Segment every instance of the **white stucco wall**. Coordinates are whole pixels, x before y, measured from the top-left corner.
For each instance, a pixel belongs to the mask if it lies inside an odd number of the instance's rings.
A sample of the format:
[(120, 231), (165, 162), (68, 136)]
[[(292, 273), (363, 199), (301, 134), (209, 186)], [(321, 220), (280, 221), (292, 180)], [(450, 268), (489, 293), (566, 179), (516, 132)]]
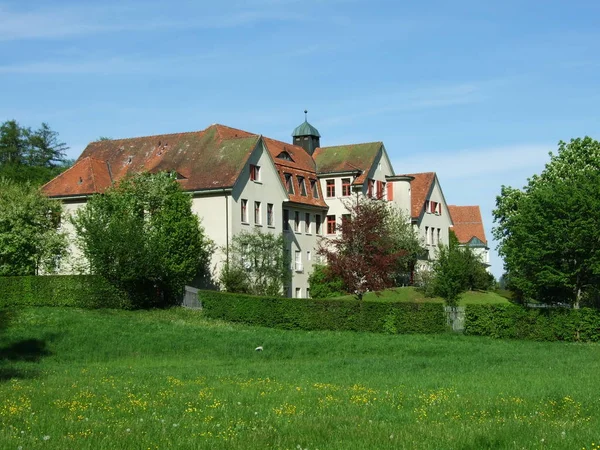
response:
[[(433, 213), (423, 210), (417, 222), (419, 233), (429, 252), (429, 258), (432, 260), (436, 258), (437, 247), (439, 243), (445, 245), (449, 245), (449, 228), (452, 224), (449, 212), (439, 184), (436, 177), (433, 183), (433, 187), (426, 199), (427, 200), (436, 202), (441, 204), (440, 214)], [(431, 233), (432, 228), (434, 230), (433, 239)]]

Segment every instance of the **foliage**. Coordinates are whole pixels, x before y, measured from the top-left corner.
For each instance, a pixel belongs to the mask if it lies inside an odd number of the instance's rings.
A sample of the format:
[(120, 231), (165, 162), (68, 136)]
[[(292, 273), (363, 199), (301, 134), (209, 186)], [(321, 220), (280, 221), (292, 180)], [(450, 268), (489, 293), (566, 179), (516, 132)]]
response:
[(442, 304), (426, 303), (404, 303), (358, 302), (346, 300), (326, 299), (292, 299), (277, 297), (262, 297), (239, 294), (232, 294), (213, 291), (200, 291), (199, 295), (205, 313), (208, 317), (260, 326), (289, 329), (310, 330), (389, 332), (392, 324), (397, 333), (438, 333), (446, 330), (446, 319)]
[(596, 342), (600, 341), (600, 312), (590, 308), (573, 309), (565, 308), (530, 308), (517, 305), (467, 305), (465, 315), (465, 334), (506, 338), (524, 339), (550, 341), (573, 341)]
[(597, 304), (600, 299), (600, 179), (600, 143), (588, 137), (581, 139), (574, 139), (569, 143), (559, 142), (558, 154), (550, 154), (550, 161), (540, 175), (534, 175), (522, 190), (504, 186), (496, 200), (494, 236), (499, 243), (498, 250), (504, 261), (508, 279), (517, 299), (522, 302), (540, 301), (546, 303), (565, 302), (578, 306), (582, 303)]
[(65, 306), (85, 308), (129, 308), (130, 304), (125, 294), (116, 288), (101, 277), (94, 275), (53, 275), (45, 276), (0, 277), (0, 307), (22, 306)]
[(335, 238), (322, 240), (317, 253), (326, 257), (331, 276), (339, 278), (343, 281), (345, 291), (356, 295), (359, 300), (366, 292), (386, 289), (395, 285), (402, 275), (411, 271), (418, 256), (422, 251), (422, 246), (417, 234), (406, 217), (391, 204), (364, 198), (346, 205), (350, 215), (342, 220), (338, 225), (340, 232)]
[(310, 288), (311, 297), (320, 299), (327, 298), (338, 297), (345, 294), (344, 289), (343, 280), (331, 273), (328, 266), (315, 264), (308, 280)]
[(444, 298), (448, 306), (457, 306), (461, 294), (469, 290), (486, 290), (491, 288), (494, 281), (493, 276), (487, 272), (478, 257), (467, 247), (458, 246), (458, 240), (453, 237), (454, 233), (450, 232), (450, 244), (447, 246), (440, 245), (438, 249), (437, 259), (432, 263), (432, 275), (430, 285), (424, 288), (434, 295)]
[(33, 131), (29, 128), (22, 127), (14, 120), (4, 122), (0, 126), (0, 176), (21, 182), (29, 181), (37, 185), (45, 183), (60, 173), (71, 165), (72, 161), (66, 159), (66, 152), (68, 148), (65, 143), (61, 142), (58, 137), (58, 133), (52, 130), (47, 123), (43, 123), (39, 129)]
[(225, 265), (220, 276), (221, 286), (228, 292), (233, 292), (257, 295), (281, 295), (284, 285), (289, 278), (289, 266), (290, 262), (286, 259), (284, 251), (284, 240), (282, 234), (264, 233), (256, 229), (251, 232), (242, 232), (234, 236), (229, 247), (229, 260)]
[(197, 277), (209, 277), (208, 265), (212, 249), (212, 242), (206, 237), (197, 217), (191, 210), (191, 197), (182, 191), (176, 181), (167, 173), (150, 174), (143, 173), (124, 180), (119, 184), (108, 189), (104, 194), (91, 197), (86, 206), (80, 209), (72, 220), (77, 232), (78, 242), (90, 266), (91, 273), (100, 275), (128, 293), (137, 306), (160, 306), (179, 302), (186, 283)]
[(61, 210), (60, 203), (42, 196), (35, 187), (28, 183), (19, 184), (0, 177), (0, 276), (33, 275), (42, 272), (51, 273), (56, 269), (61, 257), (65, 255), (67, 243), (65, 235), (59, 229)]

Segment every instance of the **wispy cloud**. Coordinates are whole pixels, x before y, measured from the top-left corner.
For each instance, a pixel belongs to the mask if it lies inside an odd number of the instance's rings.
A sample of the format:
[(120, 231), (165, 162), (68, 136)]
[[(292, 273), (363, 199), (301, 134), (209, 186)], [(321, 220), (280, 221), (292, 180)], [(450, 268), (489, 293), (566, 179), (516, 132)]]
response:
[(283, 9), (265, 8), (239, 8), (232, 12), (226, 8), (219, 11), (205, 11), (191, 10), (187, 15), (183, 10), (177, 15), (153, 11), (145, 3), (136, 8), (124, 6), (107, 5), (102, 7), (94, 6), (72, 6), (53, 9), (39, 9), (35, 11), (20, 11), (0, 5), (0, 41), (9, 41), (31, 39), (63, 38), (72, 36), (125, 31), (146, 31), (170, 29), (206, 29), (233, 28), (265, 21), (303, 21), (303, 15), (296, 12), (292, 13)]
[(395, 161), (394, 168), (403, 173), (415, 173), (427, 171), (434, 171), (445, 180), (452, 180), (473, 177), (478, 178), (517, 171), (533, 174), (542, 170), (549, 158), (548, 154), (555, 146), (548, 144), (518, 144), (514, 145), (477, 149), (471, 149), (455, 152), (443, 152), (421, 153), (404, 157)]

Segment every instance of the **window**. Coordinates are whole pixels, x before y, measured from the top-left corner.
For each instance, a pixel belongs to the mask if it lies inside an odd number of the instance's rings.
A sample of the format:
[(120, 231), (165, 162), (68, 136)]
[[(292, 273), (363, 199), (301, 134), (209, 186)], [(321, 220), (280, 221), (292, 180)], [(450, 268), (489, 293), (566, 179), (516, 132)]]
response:
[(351, 190), (350, 179), (348, 178), (344, 178), (340, 181), (342, 181), (342, 196), (350, 196), (351, 194)]
[(305, 213), (305, 233), (310, 234), (311, 232), (311, 224), (310, 213)]
[(250, 164), (250, 180), (253, 181), (260, 181), (260, 166)]
[(432, 226), (430, 230), (431, 232), (431, 244), (434, 245), (435, 245), (434, 240), (434, 232), (435, 230)]
[(300, 232), (300, 215), (299, 211), (295, 211), (294, 214), (294, 231), (296, 232)]
[(441, 234), (441, 229), (438, 228), (437, 231), (437, 241), (439, 245)]
[(319, 198), (317, 181), (311, 179), (310, 181), (312, 194), (314, 198)]
[(373, 179), (368, 179), (368, 187), (367, 196), (370, 198), (372, 198), (374, 194), (374, 183), (375, 183)]
[(295, 298), (302, 298), (302, 293), (301, 288), (295, 288)]
[(310, 298), (310, 289), (308, 288), (306, 288), (306, 297), (309, 298)]
[(331, 179), (333, 180), (326, 180), (326, 187), (327, 197), (335, 197), (335, 180)]
[(305, 179), (303, 176), (297, 176), (300, 193), (301, 196), (307, 196), (307, 192), (306, 188)]
[(300, 272), (303, 270), (301, 257), (302, 255), (301, 251), (297, 251), (299, 250), (295, 251), (294, 268), (296, 272)]
[(311, 250), (307, 251), (307, 253), (306, 257), (307, 261), (311, 261), (312, 257), (311, 251), (309, 251)]
[(293, 182), (292, 175), (288, 173), (284, 173), (286, 189), (289, 194), (294, 194)]
[(248, 223), (248, 215), (247, 206), (248, 200), (244, 199), (242, 199), (241, 202), (241, 221), (244, 223)]
[(284, 231), (288, 231), (290, 230), (289, 221), (289, 210), (285, 209), (283, 209), (283, 229)]
[(274, 225), (273, 208), (273, 204), (267, 204), (267, 224), (268, 226), (272, 226)]
[(426, 200), (425, 205), (425, 212), (428, 213), (430, 212), (430, 201), (428, 200)]
[(243, 267), (247, 270), (248, 270), (252, 267), (251, 262), (249, 257), (250, 253), (250, 249), (249, 244), (242, 244), (242, 251), (241, 260)]
[(425, 228), (426, 245), (431, 245), (430, 239), (429, 228), (427, 225)]
[(335, 234), (336, 230), (336, 219), (335, 215), (328, 215), (327, 218), (327, 234)]
[(320, 214), (316, 214), (315, 217), (315, 231), (317, 235), (320, 235), (321, 233), (321, 216)]
[(254, 210), (254, 223), (258, 225), (262, 224), (261, 219), (261, 202), (255, 201)]
[(379, 180), (377, 180), (377, 199), (384, 199), (385, 193), (385, 183)]

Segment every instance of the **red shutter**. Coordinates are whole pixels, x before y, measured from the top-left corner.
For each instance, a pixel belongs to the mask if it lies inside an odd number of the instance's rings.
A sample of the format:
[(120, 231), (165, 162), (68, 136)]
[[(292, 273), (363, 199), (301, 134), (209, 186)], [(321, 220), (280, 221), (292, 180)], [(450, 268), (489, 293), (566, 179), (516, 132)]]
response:
[(387, 199), (390, 201), (392, 201), (394, 197), (393, 194), (393, 184), (392, 182), (388, 182), (387, 187)]

